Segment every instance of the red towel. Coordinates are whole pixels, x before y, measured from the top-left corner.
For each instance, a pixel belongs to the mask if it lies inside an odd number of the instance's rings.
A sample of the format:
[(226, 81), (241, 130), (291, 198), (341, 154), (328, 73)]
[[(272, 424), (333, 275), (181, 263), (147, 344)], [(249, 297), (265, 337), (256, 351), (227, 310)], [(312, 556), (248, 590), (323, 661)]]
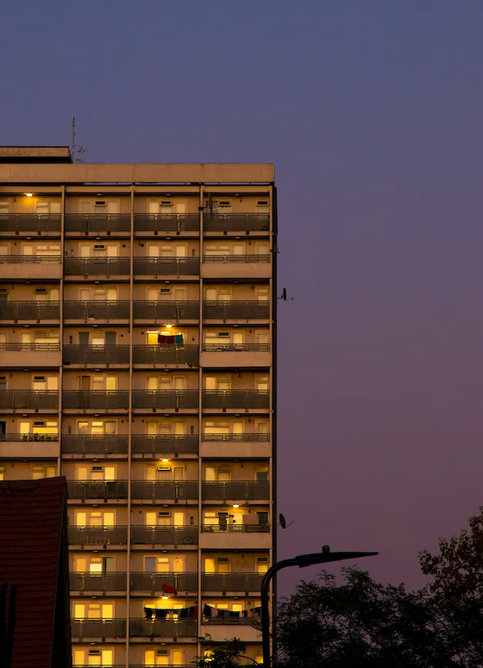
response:
[(175, 594), (176, 592), (176, 588), (166, 584), (162, 584), (161, 589), (165, 592), (171, 594)]

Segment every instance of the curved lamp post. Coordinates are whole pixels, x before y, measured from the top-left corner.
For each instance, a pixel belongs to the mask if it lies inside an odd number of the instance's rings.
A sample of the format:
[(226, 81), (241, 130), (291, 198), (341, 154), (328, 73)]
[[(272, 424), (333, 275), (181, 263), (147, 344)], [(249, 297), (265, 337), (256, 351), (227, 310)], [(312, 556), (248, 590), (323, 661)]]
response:
[(301, 568), (321, 563), (325, 563), (349, 559), (355, 559), (370, 556), (375, 556), (379, 554), (378, 552), (330, 552), (329, 546), (323, 546), (321, 553), (312, 553), (296, 556), (295, 558), (283, 560), (273, 565), (266, 573), (262, 581), (261, 590), (261, 616), (262, 630), (263, 664), (264, 668), (270, 668), (270, 649), (269, 626), (269, 598), (268, 593), (270, 581), (276, 572), (286, 567), (297, 566)]

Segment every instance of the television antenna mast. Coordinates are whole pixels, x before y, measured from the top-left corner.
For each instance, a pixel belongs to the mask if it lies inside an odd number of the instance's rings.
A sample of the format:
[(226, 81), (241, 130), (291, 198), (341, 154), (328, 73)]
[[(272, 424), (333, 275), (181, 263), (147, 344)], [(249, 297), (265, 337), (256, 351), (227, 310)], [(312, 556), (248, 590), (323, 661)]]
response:
[(73, 162), (75, 162), (75, 135), (76, 137), (75, 128), (75, 116), (72, 120), (72, 139), (71, 146), (72, 144), (71, 150), (71, 154)]

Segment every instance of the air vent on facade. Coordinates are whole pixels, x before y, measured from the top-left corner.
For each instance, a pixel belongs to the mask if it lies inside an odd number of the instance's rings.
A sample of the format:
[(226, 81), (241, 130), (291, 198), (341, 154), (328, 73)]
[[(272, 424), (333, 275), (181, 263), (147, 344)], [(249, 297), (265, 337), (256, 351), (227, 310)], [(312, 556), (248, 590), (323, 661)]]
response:
[(269, 561), (268, 558), (269, 557), (258, 557), (257, 560), (257, 562), (264, 562), (264, 563)]
[(106, 206), (106, 201), (95, 201), (95, 206)]
[(89, 650), (88, 654), (90, 655), (88, 656), (97, 656), (101, 655), (101, 650), (97, 650), (97, 649), (95, 650)]
[(103, 466), (92, 466), (91, 469), (92, 472), (102, 472), (103, 470)]
[(230, 332), (218, 332), (218, 334), (217, 334), (219, 338), (229, 338), (231, 336)]
[(43, 427), (45, 426), (45, 422), (43, 421), (34, 421), (33, 426), (36, 427)]
[(161, 206), (172, 206), (172, 201), (161, 201)]
[(257, 206), (268, 206), (268, 201), (266, 200), (264, 201), (257, 201)]
[(171, 294), (171, 289), (169, 288), (160, 288), (160, 293), (163, 294)]
[(33, 382), (43, 382), (45, 381), (45, 377), (43, 376), (34, 376), (33, 380), (35, 381)]
[(47, 294), (47, 289), (45, 288), (38, 288), (35, 290), (35, 294)]
[(158, 513), (158, 517), (169, 517), (171, 516), (171, 512), (169, 511), (159, 511)]
[(168, 650), (157, 650), (157, 655), (160, 656), (168, 656)]
[(225, 557), (221, 557), (217, 559), (218, 564), (219, 563), (227, 563), (229, 562), (229, 558)]
[(157, 467), (158, 472), (159, 471), (170, 471), (171, 469), (171, 467), (169, 466), (165, 466), (161, 465)]
[(95, 244), (94, 246), (94, 250), (105, 250), (105, 248), (106, 248), (104, 244)]

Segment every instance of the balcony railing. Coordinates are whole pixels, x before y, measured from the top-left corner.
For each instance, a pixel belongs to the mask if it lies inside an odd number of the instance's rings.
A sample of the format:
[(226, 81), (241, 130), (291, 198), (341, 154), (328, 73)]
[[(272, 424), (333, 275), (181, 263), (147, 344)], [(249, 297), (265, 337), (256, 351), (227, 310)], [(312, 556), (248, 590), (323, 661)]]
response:
[(100, 410), (121, 409), (128, 409), (129, 405), (129, 391), (99, 391), (77, 390), (65, 390), (63, 393), (63, 409), (96, 409)]
[(201, 436), (202, 441), (216, 442), (218, 441), (241, 442), (266, 442), (270, 441), (270, 434), (266, 433), (214, 433), (204, 432)]
[(177, 391), (163, 390), (133, 390), (133, 408), (146, 409), (158, 408), (161, 409), (185, 409), (198, 408), (198, 390), (181, 390)]
[(111, 345), (106, 346), (90, 345), (65, 345), (63, 348), (63, 360), (64, 364), (90, 364), (94, 365), (129, 364), (129, 345)]
[(203, 225), (205, 231), (269, 231), (270, 217), (268, 213), (252, 213), (248, 214), (238, 213), (205, 213)]
[(198, 545), (198, 526), (131, 526), (131, 543), (135, 545)]
[(11, 390), (0, 390), (0, 409), (57, 409), (59, 405), (59, 393), (55, 391)]
[(199, 214), (195, 213), (191, 214), (143, 214), (139, 213), (134, 215), (134, 222), (135, 232), (148, 231), (178, 232), (185, 231), (199, 231), (200, 227), (199, 220)]
[(181, 364), (198, 365), (199, 361), (199, 348), (195, 345), (188, 345), (180, 347), (173, 345), (142, 345), (133, 347), (133, 360), (135, 364)]
[(0, 255), (0, 264), (60, 264), (62, 258), (58, 255)]
[(124, 526), (110, 526), (106, 527), (98, 526), (92, 526), (80, 527), (70, 526), (68, 529), (69, 544), (74, 545), (99, 545), (103, 546), (112, 545), (123, 545), (127, 544), (127, 535), (128, 527)]
[(221, 574), (203, 573), (201, 578), (202, 588), (203, 591), (220, 592), (249, 592), (253, 591), (260, 592), (262, 580), (264, 575), (256, 573), (227, 573)]
[(270, 526), (267, 522), (263, 524), (226, 524), (222, 525), (218, 524), (204, 524), (201, 529), (203, 533), (254, 533), (270, 533)]
[(191, 319), (195, 320), (199, 319), (199, 302), (195, 301), (136, 301), (134, 304), (134, 318), (153, 320), (160, 319), (168, 321), (176, 321), (186, 319)]
[(44, 433), (40, 434), (34, 433), (0, 433), (0, 442), (55, 442), (59, 440), (59, 433)]
[(163, 584), (173, 588), (179, 591), (197, 591), (198, 587), (198, 577), (196, 572), (192, 573), (158, 573), (141, 572), (139, 573), (131, 573), (130, 582), (131, 589), (154, 592), (159, 591), (163, 591)]
[(203, 319), (219, 319), (223, 320), (232, 319), (241, 319), (245, 320), (258, 319), (268, 319), (270, 314), (270, 306), (268, 301), (260, 301), (254, 300), (250, 301), (203, 301)]
[(112, 231), (110, 232), (124, 231), (129, 232), (131, 228), (131, 218), (130, 214), (112, 214), (108, 213), (104, 214), (94, 213), (96, 214), (73, 214), (69, 213), (65, 215), (65, 232), (82, 232), (80, 233)]
[(82, 500), (91, 499), (102, 500), (106, 501), (112, 499), (128, 499), (128, 481), (123, 480), (101, 481), (75, 481), (67, 480), (68, 498)]
[(39, 351), (46, 352), (55, 352), (60, 351), (60, 342), (46, 343), (16, 343), (4, 342), (0, 344), (0, 351), (25, 352)]
[(256, 626), (261, 622), (259, 617), (253, 617), (248, 618), (244, 617), (238, 617), (234, 615), (229, 617), (218, 617), (214, 618), (210, 617), (203, 617), (202, 625), (237, 625)]
[(206, 352), (270, 352), (270, 344), (266, 343), (239, 343), (235, 344), (217, 343), (203, 343), (202, 350)]
[(62, 452), (66, 454), (89, 454), (96, 455), (119, 454), (127, 454), (128, 450), (128, 435), (74, 435), (66, 434), (62, 436)]
[(98, 591), (102, 592), (111, 591), (126, 591), (127, 585), (127, 577), (125, 572), (94, 573), (88, 572), (71, 572), (69, 573), (70, 589), (76, 591)]
[(137, 481), (135, 480), (131, 482), (132, 488), (132, 499), (168, 500), (175, 503), (181, 500), (193, 500), (198, 499), (198, 481)]
[(139, 454), (161, 455), (172, 454), (198, 454), (199, 439), (198, 435), (185, 434), (179, 435), (136, 435), (132, 435), (132, 454)]
[(66, 276), (85, 275), (130, 275), (130, 257), (92, 257), (88, 258), (74, 257), (68, 257), (64, 259), (64, 273)]
[(212, 255), (208, 254), (203, 256), (203, 263), (230, 264), (235, 264), (257, 263), (255, 264), (264, 263), (270, 263), (270, 254), (255, 254), (243, 255), (239, 254), (229, 255)]
[(89, 619), (71, 619), (71, 630), (72, 638), (81, 640), (85, 638), (122, 638), (126, 636), (126, 620), (122, 619), (97, 620)]
[(61, 228), (61, 214), (29, 214), (22, 213), (18, 214), (0, 214), (0, 230), (7, 231), (37, 232), (50, 231), (60, 232)]
[(81, 319), (85, 321), (91, 320), (100, 320), (107, 321), (112, 320), (129, 319), (130, 315), (130, 303), (127, 301), (66, 301), (64, 304), (64, 318), (69, 319)]
[(208, 409), (212, 408), (245, 409), (263, 409), (265, 410), (269, 408), (269, 391), (241, 390), (203, 390), (203, 408)]
[(199, 257), (134, 257), (134, 273), (138, 275), (152, 275), (156, 276), (169, 275), (198, 275), (200, 267)]
[(186, 619), (170, 620), (154, 619), (150, 620), (142, 619), (130, 619), (130, 637), (164, 637), (168, 638), (187, 637), (195, 637), (197, 634), (197, 619)]
[(10, 302), (1, 302), (0, 311), (0, 320), (32, 320), (36, 321), (47, 320), (58, 320), (60, 316), (60, 305), (58, 301), (32, 301)]
[(202, 496), (203, 500), (227, 500), (269, 500), (270, 491), (269, 482), (261, 481), (241, 481), (219, 482), (214, 482), (202, 481)]

